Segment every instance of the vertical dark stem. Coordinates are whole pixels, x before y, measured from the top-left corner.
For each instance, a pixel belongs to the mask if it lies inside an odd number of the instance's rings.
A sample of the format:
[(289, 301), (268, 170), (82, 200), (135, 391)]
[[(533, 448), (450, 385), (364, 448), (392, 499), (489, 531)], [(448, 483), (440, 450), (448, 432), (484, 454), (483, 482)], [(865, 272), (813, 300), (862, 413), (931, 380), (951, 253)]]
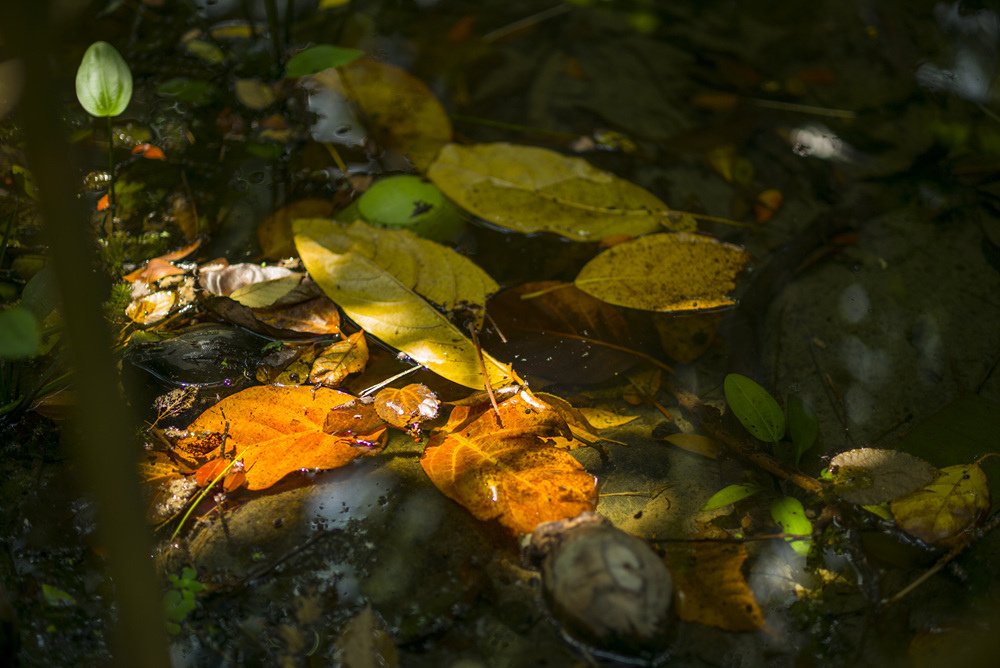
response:
[(114, 166), (114, 157), (113, 152), (114, 148), (113, 131), (111, 116), (106, 117), (107, 122), (108, 156), (108, 171), (110, 179), (109, 186), (109, 210), (112, 221), (116, 210), (115, 183), (116, 178)]
[(41, 0), (33, 2), (0, 2), (0, 25), (6, 49), (21, 59), (25, 73), (25, 89), (18, 108), (26, 141), (26, 154), (39, 190), (38, 203), (44, 222), (62, 305), (66, 343), (78, 403), (72, 424), (66, 427), (66, 440), (76, 448), (72, 453), (77, 473), (97, 504), (98, 538), (108, 554), (108, 571), (113, 581), (116, 602), (114, 656), (116, 665), (165, 668), (169, 665), (161, 594), (151, 560), (152, 543), (150, 530), (143, 516), (144, 505), (137, 477), (138, 456), (137, 425), (121, 397), (109, 329), (100, 308), (107, 288), (96, 271), (96, 244), (87, 214), (75, 193), (79, 175), (68, 158), (72, 155), (59, 113), (73, 89), (56, 92), (51, 85), (60, 80), (49, 69), (52, 40), (48, 24), (48, 3)]
[(277, 0), (265, 0), (265, 7), (268, 23), (268, 29), (274, 57), (274, 62), (277, 73), (280, 76), (283, 63), (283, 48), (281, 42), (281, 30), (277, 7)]

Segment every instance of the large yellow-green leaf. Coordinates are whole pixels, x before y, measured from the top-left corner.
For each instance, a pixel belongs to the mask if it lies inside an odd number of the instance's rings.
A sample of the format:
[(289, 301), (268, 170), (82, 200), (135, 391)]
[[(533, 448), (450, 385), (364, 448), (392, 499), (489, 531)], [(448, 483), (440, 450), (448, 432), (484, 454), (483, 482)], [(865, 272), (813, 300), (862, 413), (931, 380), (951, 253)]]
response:
[(686, 312), (711, 310), (735, 304), (728, 294), (735, 288), (735, 279), (748, 260), (748, 255), (742, 248), (705, 236), (686, 233), (665, 233), (646, 236), (614, 246), (595, 257), (582, 268), (575, 280), (575, 285), (583, 291), (611, 304), (652, 311)]
[(468, 211), (499, 226), (522, 233), (551, 232), (579, 241), (595, 241), (613, 235), (641, 236), (666, 227), (672, 229), (693, 229), (688, 216), (674, 216), (663, 202), (643, 188), (592, 166), (584, 160), (541, 148), (499, 143), (465, 146), (449, 144), (442, 148), (426, 175), (450, 198)]
[[(341, 235), (328, 221), (320, 219), (303, 219), (294, 222), (293, 227), (297, 250), (307, 270), (324, 292), (343, 309), (346, 314), (366, 331), (451, 381), (472, 388), (484, 388), (479, 358), (472, 342), (440, 312), (369, 258), (351, 249), (335, 250), (343, 241)], [(510, 367), (483, 353), (483, 359), (493, 386), (501, 386), (518, 380)]]
[(405, 286), (445, 310), (452, 311), (464, 305), (474, 305), (485, 308), (486, 299), (500, 288), (498, 284), (472, 261), (445, 246), (417, 236), (409, 231), (376, 228), (361, 221), (346, 225), (327, 220), (315, 220), (314, 225), (318, 229), (328, 226), (324, 233), (324, 246), (337, 253), (352, 252), (366, 257), (391, 274)]
[(990, 510), (990, 492), (985, 474), (977, 464), (944, 467), (937, 479), (911, 494), (892, 501), (891, 510), (899, 526), (909, 533), (929, 543), (950, 546), (960, 541), (964, 533), (973, 528)]

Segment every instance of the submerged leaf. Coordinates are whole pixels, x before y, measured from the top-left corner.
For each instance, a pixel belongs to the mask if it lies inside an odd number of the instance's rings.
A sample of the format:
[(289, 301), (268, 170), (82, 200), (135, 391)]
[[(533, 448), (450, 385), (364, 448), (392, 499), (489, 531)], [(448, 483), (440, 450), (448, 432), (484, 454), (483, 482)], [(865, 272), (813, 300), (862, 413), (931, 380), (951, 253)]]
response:
[[(809, 552), (813, 543), (811, 536), (813, 529), (811, 521), (806, 516), (804, 507), (798, 499), (786, 496), (773, 503), (771, 507), (771, 515), (775, 522), (781, 527), (783, 532), (792, 536), (784, 538), (796, 553), (805, 557)], [(794, 536), (804, 536), (799, 538)]]
[(785, 420), (783, 412), (777, 402), (764, 388), (748, 377), (738, 374), (728, 374), (724, 382), (724, 390), (728, 406), (744, 427), (755, 437), (763, 441), (777, 443), (785, 433)]
[(614, 246), (595, 257), (582, 268), (574, 282), (578, 288), (608, 303), (651, 311), (689, 312), (711, 310), (733, 305), (735, 301), (727, 295), (735, 288), (735, 279), (748, 261), (748, 254), (739, 247), (706, 236), (684, 233), (650, 235)]
[(329, 412), (337, 407), (355, 400), (353, 396), (335, 390), (302, 386), (256, 386), (227, 397), (201, 414), (186, 430), (191, 434), (176, 443), (179, 450), (198, 456), (204, 456), (219, 448), (224, 442), (227, 452), (238, 455), (244, 464), (248, 488), (253, 491), (268, 488), (290, 473), (304, 469), (330, 469), (343, 466), (359, 456), (377, 452), (385, 427), (371, 433), (351, 436), (339, 436), (326, 433), (323, 428)]
[(645, 189), (592, 166), (583, 159), (566, 156), (546, 149), (502, 143), (466, 146), (451, 144), (444, 147), (427, 172), (428, 177), (451, 199), (463, 208), (496, 225), (521, 233), (552, 232), (576, 241), (596, 241), (612, 235), (640, 236), (664, 228), (678, 229), (670, 211), (664, 203)]
[(938, 477), (939, 470), (918, 457), (900, 451), (872, 448), (860, 448), (841, 453), (831, 459), (829, 468), (835, 493), (849, 502), (866, 505), (878, 504), (905, 496), (932, 482)]
[[(343, 244), (343, 237), (326, 220), (297, 220), (295, 224), (295, 237), (300, 256), (312, 277), (328, 296), (367, 332), (408, 355), (434, 372), (458, 384), (477, 389), (484, 387), (480, 360), (475, 346), (462, 332), (438, 311), (367, 257), (350, 249), (345, 252), (334, 250)], [(482, 360), (494, 388), (517, 381), (510, 367), (484, 353)]]
[(711, 496), (702, 508), (703, 512), (713, 510), (736, 503), (752, 496), (763, 490), (759, 484), (753, 483), (740, 483), (726, 486)]
[(584, 470), (580, 463), (568, 453), (547, 443), (546, 437), (571, 436), (565, 423), (555, 411), (523, 391), (499, 404), (499, 418), (488, 406), (455, 406), (444, 428), (432, 436), (420, 462), (425, 472), (439, 490), (465, 507), (480, 520), (497, 519), (501, 524), (518, 533), (527, 533), (543, 522), (569, 518), (595, 508), (597, 498), (596, 479)]
[(365, 53), (357, 49), (327, 44), (321, 44), (306, 49), (298, 53), (288, 60), (286, 67), (286, 77), (300, 77), (316, 73), (329, 68), (341, 67), (362, 57)]
[(899, 526), (909, 533), (928, 543), (950, 546), (957, 542), (966, 531), (974, 527), (977, 523), (990, 510), (990, 493), (985, 474), (977, 464), (945, 467), (937, 479), (911, 494), (892, 501), (891, 510)]
[(673, 577), (678, 617), (684, 621), (708, 625), (730, 631), (751, 631), (761, 628), (764, 622), (763, 614), (742, 572), (742, 567), (747, 557), (746, 550), (743, 544), (709, 543), (695, 543), (685, 546), (681, 545), (668, 548), (666, 560)]

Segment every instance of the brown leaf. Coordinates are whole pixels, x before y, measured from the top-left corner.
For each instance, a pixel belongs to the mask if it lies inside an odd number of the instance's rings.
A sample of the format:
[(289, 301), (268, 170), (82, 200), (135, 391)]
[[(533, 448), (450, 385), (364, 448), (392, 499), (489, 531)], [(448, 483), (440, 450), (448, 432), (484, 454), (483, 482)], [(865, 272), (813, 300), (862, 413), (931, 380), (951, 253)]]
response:
[(839, 496), (850, 502), (860, 504), (878, 504), (907, 495), (934, 481), (939, 472), (936, 468), (920, 458), (910, 454), (893, 450), (873, 448), (860, 448), (840, 453), (831, 459), (829, 469), (833, 479), (833, 490)]
[(439, 411), (440, 403), (435, 393), (422, 384), (411, 384), (399, 389), (393, 388), (384, 388), (375, 395), (375, 409), (380, 417), (392, 426), (402, 429), (407, 429), (422, 422), (437, 417)]
[(376, 411), (374, 402), (365, 402), (357, 398), (350, 402), (334, 408), (327, 415), (324, 421), (323, 430), (332, 436), (359, 438), (369, 434), (377, 433), (385, 429), (385, 423)]
[[(519, 370), (536, 377), (566, 383), (597, 383), (605, 381), (632, 367), (638, 358), (619, 348), (640, 348), (639, 336), (620, 308), (598, 300), (570, 284), (547, 281), (526, 284), (505, 290), (491, 299), (488, 305), (488, 313), (509, 342), (503, 343), (487, 332), (483, 337), (484, 345), (499, 356), (516, 361)], [(521, 296), (542, 293), (527, 300)]]
[(338, 308), (326, 295), (321, 295), (292, 305), (277, 308), (255, 309), (252, 314), (256, 320), (277, 331), (288, 331), (306, 334), (333, 335), (340, 333), (340, 317)]
[(465, 507), (480, 520), (498, 519), (501, 524), (518, 533), (529, 533), (540, 523), (573, 517), (596, 506), (596, 479), (584, 470), (581, 464), (566, 452), (547, 443), (545, 438), (555, 436), (570, 437), (568, 427), (556, 411), (523, 391), (499, 404), (501, 426), (494, 411), (478, 406), (458, 406), (453, 409), (446, 426), (432, 436), (421, 460), (424, 470), (438, 489)]
[(747, 556), (743, 544), (709, 543), (692, 543), (668, 547), (666, 560), (673, 577), (678, 617), (683, 621), (700, 623), (731, 631), (751, 631), (763, 627), (763, 615), (741, 569)]
[(352, 437), (332, 435), (325, 432), (323, 426), (331, 409), (354, 400), (353, 396), (334, 390), (301, 386), (259, 386), (249, 388), (226, 398), (203, 413), (187, 429), (192, 435), (180, 440), (177, 445), (182, 451), (206, 455), (221, 445), (225, 434), (226, 451), (243, 459), (249, 490), (267, 489), (286, 475), (301, 469), (330, 469), (342, 466), (359, 456), (376, 452), (380, 449), (384, 428), (375, 433)]
[(369, 352), (365, 336), (363, 331), (359, 331), (325, 348), (314, 361), (309, 377), (310, 383), (316, 383), (332, 387), (338, 386), (349, 374), (363, 371), (368, 362)]

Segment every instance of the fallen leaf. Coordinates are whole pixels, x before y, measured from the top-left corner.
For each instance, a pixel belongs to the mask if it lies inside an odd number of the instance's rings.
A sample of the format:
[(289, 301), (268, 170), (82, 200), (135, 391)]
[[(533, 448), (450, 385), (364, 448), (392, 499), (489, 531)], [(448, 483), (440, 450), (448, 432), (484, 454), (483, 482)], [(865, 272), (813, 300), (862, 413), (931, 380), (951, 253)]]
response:
[(257, 309), (253, 310), (253, 317), (259, 322), (277, 331), (292, 332), (321, 335), (335, 335), (340, 333), (340, 315), (336, 305), (325, 294), (292, 305), (275, 308)]
[(329, 434), (323, 428), (328, 414), (332, 409), (355, 400), (353, 396), (335, 390), (302, 386), (255, 386), (229, 396), (202, 413), (186, 430), (190, 435), (177, 441), (177, 449), (200, 458), (219, 448), (225, 440), (226, 450), (243, 460), (249, 490), (267, 489), (290, 473), (305, 469), (329, 469), (341, 467), (359, 456), (380, 451), (384, 428), (372, 433), (348, 437)]
[(850, 502), (862, 505), (878, 504), (908, 495), (933, 482), (939, 475), (938, 469), (916, 456), (894, 450), (871, 448), (860, 448), (838, 454), (831, 459), (829, 469), (832, 480), (833, 491), (842, 498)]
[(943, 468), (939, 477), (922, 488), (906, 496), (893, 500), (890, 507), (898, 525), (907, 532), (928, 543), (951, 546), (958, 542), (964, 533), (975, 526), (990, 510), (990, 492), (985, 474), (977, 464), (952, 466)]
[(311, 221), (318, 229), (325, 225), (322, 244), (335, 253), (353, 253), (367, 258), (396, 278), (401, 284), (436, 305), (450, 312), (465, 306), (473, 306), (483, 310), (488, 297), (499, 289), (498, 284), (485, 272), (470, 260), (450, 248), (418, 236), (407, 230), (380, 229), (358, 220), (347, 226), (334, 221)]
[(384, 421), (393, 426), (402, 429), (408, 429), (423, 422), (437, 417), (440, 406), (440, 402), (435, 393), (422, 384), (411, 384), (401, 388), (384, 388), (375, 395), (374, 402), (376, 412)]
[(771, 220), (781, 206), (783, 199), (783, 195), (780, 190), (772, 189), (768, 189), (759, 193), (753, 205), (755, 219), (758, 224), (762, 224)]
[(480, 366), (484, 365), (494, 388), (507, 385), (518, 380), (511, 368), (485, 353), (480, 357), (475, 345), (442, 314), (367, 257), (352, 251), (340, 253), (330, 249), (338, 244), (338, 234), (331, 239), (331, 226), (329, 221), (315, 219), (295, 220), (295, 239), (302, 261), (317, 284), (359, 326), (388, 345), (402, 351), (419, 363), (452, 382), (476, 389), (485, 387)]
[(335, 664), (349, 668), (397, 668), (399, 664), (398, 652), (390, 635), (372, 610), (369, 604), (350, 620), (341, 632), (335, 643)]
[(184, 273), (184, 270), (171, 264), (171, 262), (185, 258), (196, 250), (202, 242), (198, 240), (182, 248), (150, 260), (142, 267), (124, 276), (123, 280), (130, 282), (142, 281), (148, 283), (152, 283), (165, 276)]
[(347, 376), (364, 370), (368, 362), (369, 352), (363, 330), (350, 335), (345, 339), (332, 344), (323, 349), (313, 362), (309, 377), (310, 383), (334, 387), (340, 385)]
[[(288, 268), (277, 266), (266, 266), (250, 263), (241, 263), (232, 265), (206, 265), (199, 270), (198, 279), (199, 286), (209, 294), (230, 297), (235, 294), (246, 294), (248, 303), (243, 304), (249, 307), (258, 307), (269, 306), (293, 289), (302, 278), (301, 274), (297, 275)], [(277, 293), (263, 295), (261, 299), (254, 299), (251, 287), (283, 279), (285, 283), (279, 283)], [(288, 278), (294, 279), (292, 285), (287, 282)]]
[(661, 348), (668, 357), (684, 364), (690, 364), (702, 356), (711, 346), (715, 340), (722, 314), (715, 313), (665, 314), (654, 314), (653, 323), (659, 337)]
[(488, 406), (455, 406), (445, 427), (432, 435), (420, 463), (430, 479), (441, 492), (461, 504), (480, 520), (496, 519), (504, 526), (518, 533), (530, 533), (539, 523), (573, 517), (595, 508), (597, 496), (596, 481), (570, 454), (547, 443), (545, 439), (552, 436), (570, 437), (569, 429), (555, 411), (523, 391), (499, 404), (499, 411), (503, 426), (498, 425), (498, 417)]
[(701, 455), (713, 459), (718, 459), (722, 451), (721, 446), (714, 440), (704, 435), (683, 433), (674, 433), (665, 437), (664, 440), (686, 451)]
[(721, 242), (711, 237), (686, 233), (664, 233), (646, 236), (613, 247), (599, 254), (582, 268), (573, 283), (581, 290), (611, 304), (652, 311), (686, 312), (711, 310), (733, 305), (735, 301), (727, 295), (735, 288), (735, 279), (748, 261), (747, 253), (737, 246)]
[(611, 410), (597, 407), (581, 407), (577, 409), (593, 427), (599, 430), (608, 429), (618, 427), (638, 419), (639, 415), (621, 414), (617, 413)]
[(546, 149), (502, 143), (465, 146), (447, 144), (427, 171), (427, 176), (451, 199), (463, 208), (496, 225), (521, 233), (552, 232), (576, 241), (595, 241), (615, 235), (641, 236), (664, 228), (678, 229), (673, 215), (664, 203), (645, 189), (592, 166), (581, 158), (569, 157)]
[(323, 70), (310, 77), (314, 82), (347, 99), (358, 109), (369, 131), (379, 145), (402, 153), (420, 170), (426, 169), (442, 146), (451, 140), (452, 130), (449, 118), (441, 105), (424, 83), (398, 67), (368, 58), (361, 58), (339, 68)]
[(744, 544), (700, 543), (695, 542), (687, 545), (668, 546), (666, 560), (673, 577), (677, 615), (683, 621), (703, 624), (729, 631), (751, 631), (761, 628), (764, 622), (763, 614), (742, 572), (742, 568), (747, 556)]
[(134, 300), (126, 307), (125, 313), (132, 321), (141, 326), (153, 325), (164, 319), (172, 312), (177, 300), (177, 294), (171, 290), (161, 290)]

